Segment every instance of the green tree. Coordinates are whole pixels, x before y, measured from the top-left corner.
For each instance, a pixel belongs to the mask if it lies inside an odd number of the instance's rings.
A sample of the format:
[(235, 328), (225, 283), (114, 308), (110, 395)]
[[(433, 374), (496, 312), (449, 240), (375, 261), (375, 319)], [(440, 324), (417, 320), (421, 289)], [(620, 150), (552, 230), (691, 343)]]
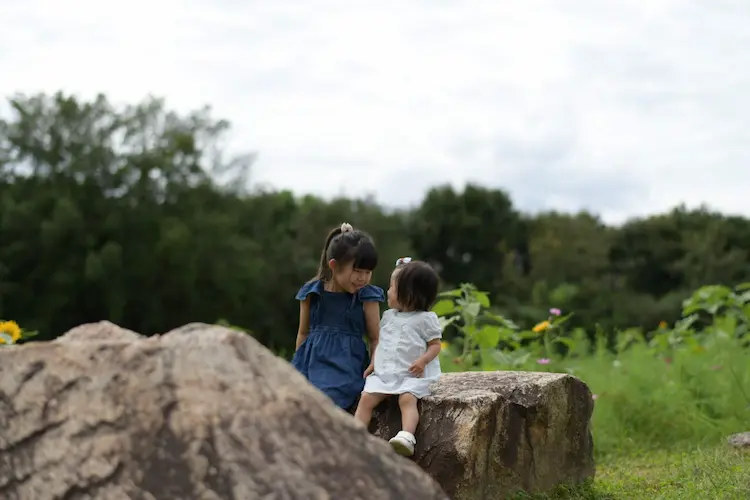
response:
[(631, 220), (619, 227), (606, 226), (592, 213), (519, 214), (505, 191), (470, 184), (460, 191), (444, 185), (430, 190), (416, 210), (393, 211), (369, 199), (324, 199), (281, 191), (254, 189), (248, 184), (254, 153), (229, 158), (220, 146), (230, 124), (213, 118), (208, 107), (184, 115), (167, 110), (162, 100), (152, 99), (129, 106), (115, 107), (103, 95), (87, 101), (60, 93), (53, 95), (16, 96), (9, 101), (10, 114), (0, 120), (0, 316), (51, 339), (77, 324), (107, 319), (146, 334), (162, 332), (191, 321), (214, 322), (221, 319), (249, 330), (257, 339), (278, 352), (292, 352), (299, 310), (293, 295), (315, 273), (326, 232), (345, 221), (372, 234), (382, 257), (372, 282), (386, 288), (396, 258), (407, 255), (430, 261), (440, 272), (446, 288), (473, 282), (499, 312), (528, 326), (545, 318), (551, 306), (575, 313), (566, 325), (584, 327), (592, 336), (598, 325), (611, 331), (632, 326), (652, 328), (660, 321), (678, 319), (682, 301), (697, 287), (714, 284), (732, 285), (750, 280), (750, 219), (680, 206), (667, 213)]
[(434, 188), (428, 192), (423, 202), (410, 217), (410, 230), (411, 244), (419, 258), (429, 261), (438, 268), (447, 284), (454, 285), (464, 282), (473, 282), (482, 290), (495, 290), (502, 288), (505, 257), (509, 255), (517, 255), (520, 266), (526, 252), (526, 229), (520, 215), (513, 207), (510, 199), (504, 191), (483, 188), (475, 185), (468, 185), (461, 193), (448, 186)]
[(13, 243), (0, 247), (0, 260), (3, 264), (2, 314), (12, 315), (49, 338), (85, 321), (109, 319), (144, 333), (158, 332), (189, 319), (214, 321), (219, 310), (234, 309), (240, 297), (229, 286), (239, 278), (253, 279), (253, 268), (246, 263), (258, 254), (252, 242), (235, 237), (236, 216), (222, 211), (228, 199), (213, 180), (217, 172), (227, 175), (230, 165), (241, 176), (249, 166), (233, 160), (229, 165), (221, 163), (218, 156), (209, 154), (228, 127), (225, 122), (212, 120), (207, 109), (183, 117), (165, 110), (162, 101), (152, 100), (117, 111), (102, 95), (91, 102), (80, 102), (73, 97), (58, 94), (54, 96), (18, 96), (10, 101), (13, 116), (0, 122), (0, 135), (3, 188), (0, 197), (0, 240)]

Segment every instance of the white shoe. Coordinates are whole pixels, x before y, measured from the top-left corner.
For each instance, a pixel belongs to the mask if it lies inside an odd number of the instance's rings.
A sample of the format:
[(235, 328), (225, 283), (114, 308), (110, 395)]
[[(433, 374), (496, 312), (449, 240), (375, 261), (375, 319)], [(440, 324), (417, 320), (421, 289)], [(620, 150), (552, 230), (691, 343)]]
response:
[(396, 436), (388, 441), (396, 453), (403, 456), (409, 457), (413, 456), (416, 443), (415, 436), (411, 433), (404, 431), (399, 431)]

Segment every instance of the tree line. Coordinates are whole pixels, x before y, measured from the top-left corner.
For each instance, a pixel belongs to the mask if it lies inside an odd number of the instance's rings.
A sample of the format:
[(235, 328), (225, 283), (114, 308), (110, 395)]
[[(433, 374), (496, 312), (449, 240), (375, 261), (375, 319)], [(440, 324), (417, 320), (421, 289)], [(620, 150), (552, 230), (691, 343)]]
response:
[(289, 352), (294, 346), (298, 309), (294, 294), (315, 273), (323, 238), (329, 229), (345, 220), (373, 234), (383, 262), (374, 273), (373, 283), (386, 287), (393, 260), (406, 254), (429, 261), (438, 269), (447, 288), (469, 281), (490, 294), (494, 307), (524, 326), (542, 320), (551, 306), (575, 313), (570, 322), (593, 331), (640, 326), (650, 330), (679, 316), (681, 302), (697, 286), (715, 283), (734, 284), (750, 280), (750, 219), (703, 210), (677, 207), (670, 212), (632, 220), (618, 227), (607, 226), (594, 213), (521, 213), (505, 191), (471, 184), (459, 191), (445, 185), (430, 189), (417, 209), (393, 211), (368, 199), (324, 199), (287, 192), (248, 188), (254, 154), (228, 157), (220, 146), (230, 124), (212, 117), (208, 107), (183, 115), (166, 109), (163, 100), (153, 99), (119, 108), (102, 96), (88, 101), (61, 93), (53, 95), (17, 95), (8, 100), (10, 112), (0, 119), (0, 318), (15, 320), (48, 340), (81, 323), (106, 319), (145, 334), (159, 333), (191, 321), (214, 322), (221, 320), (245, 328), (271, 349)]

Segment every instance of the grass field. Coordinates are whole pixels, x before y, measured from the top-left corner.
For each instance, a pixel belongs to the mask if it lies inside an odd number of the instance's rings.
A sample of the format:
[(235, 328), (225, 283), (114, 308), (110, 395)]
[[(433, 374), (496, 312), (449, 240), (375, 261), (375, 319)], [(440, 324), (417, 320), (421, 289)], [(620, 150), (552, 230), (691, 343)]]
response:
[(603, 351), (593, 355), (556, 360), (544, 365), (529, 366), (528, 369), (573, 373), (587, 383), (597, 397), (592, 422), (595, 446), (596, 478), (592, 483), (572, 489), (566, 488), (547, 496), (521, 496), (517, 498), (598, 500), (643, 499), (691, 499), (700, 500), (729, 499), (750, 500), (750, 453), (734, 449), (726, 443), (726, 437), (732, 433), (750, 430), (750, 404), (744, 394), (750, 384), (750, 353), (728, 338), (697, 350), (676, 350), (670, 358), (655, 356), (645, 346), (636, 345), (617, 355)]
[(561, 488), (553, 494), (542, 496), (519, 495), (516, 499), (563, 500), (623, 500), (627, 499), (676, 500), (696, 499), (717, 500), (747, 500), (750, 496), (750, 453), (732, 449), (723, 444), (711, 449), (680, 452), (663, 452), (653, 451), (629, 457), (614, 457), (597, 465), (597, 477), (592, 483), (575, 488)]
[[(704, 500), (725, 499), (750, 500), (750, 452), (732, 449), (725, 440), (732, 433), (750, 431), (750, 351), (747, 340), (750, 336), (750, 284), (737, 290), (721, 287), (708, 287), (699, 290), (685, 303), (683, 319), (674, 325), (660, 324), (651, 333), (633, 329), (616, 333), (613, 343), (600, 331), (593, 345), (584, 331), (565, 331), (565, 317), (553, 309), (549, 318), (529, 332), (512, 327), (497, 327), (495, 332), (479, 326), (481, 317), (471, 305), (472, 291), (464, 292), (453, 309), (446, 302), (440, 306), (451, 314), (462, 317), (464, 341), (446, 344), (440, 360), (444, 371), (483, 370), (520, 370), (568, 373), (585, 381), (594, 395), (595, 407), (592, 422), (597, 470), (595, 480), (588, 484), (541, 497), (521, 496), (517, 498), (576, 499), (689, 499)], [(502, 353), (493, 348), (499, 340), (514, 347)], [(554, 345), (558, 342), (565, 345), (566, 355), (561, 355)]]

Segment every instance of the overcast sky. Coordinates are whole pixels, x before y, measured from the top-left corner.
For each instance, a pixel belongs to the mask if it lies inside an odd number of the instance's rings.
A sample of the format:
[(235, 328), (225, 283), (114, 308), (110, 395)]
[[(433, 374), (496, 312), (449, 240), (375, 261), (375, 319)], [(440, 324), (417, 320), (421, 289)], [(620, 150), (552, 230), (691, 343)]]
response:
[(385, 205), (406, 206), (418, 203), (428, 188), (448, 181), (458, 187), (469, 181), (507, 189), (520, 209), (594, 210), (613, 223), (631, 216), (666, 210), (681, 202), (750, 215), (750, 91), (750, 1), (746, 0), (254, 0), (136, 0), (114, 3), (89, 0), (25, 0), (0, 5), (0, 95), (62, 90), (88, 97), (102, 91), (117, 103), (134, 103), (149, 94), (166, 97), (168, 106), (185, 112), (209, 103), (217, 116), (232, 121), (231, 148), (259, 153), (251, 181), (301, 193), (371, 195)]

